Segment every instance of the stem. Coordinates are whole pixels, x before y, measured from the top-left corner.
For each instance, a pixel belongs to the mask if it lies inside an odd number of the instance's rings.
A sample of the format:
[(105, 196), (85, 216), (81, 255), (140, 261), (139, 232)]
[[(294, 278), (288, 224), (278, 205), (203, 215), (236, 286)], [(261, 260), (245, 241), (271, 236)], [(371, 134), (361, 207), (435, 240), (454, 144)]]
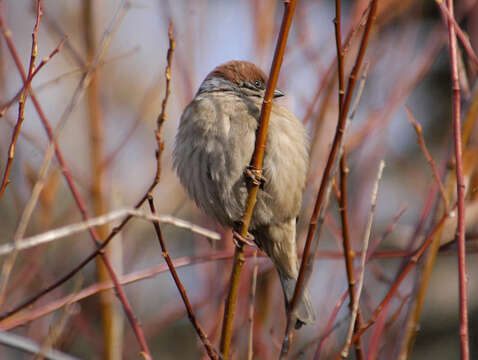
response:
[[(185, 289), (180, 280), (174, 265), (169, 255), (158, 221), (153, 221), (153, 223), (161, 249), (163, 258), (164, 258), (185, 306), (187, 311), (188, 317), (197, 333), (205, 348), (207, 353), (211, 359), (219, 359), (215, 349), (211, 344), (206, 334), (195, 317), (193, 310)], [(153, 198), (149, 193), (148, 200), (152, 215), (156, 215), (156, 211)]]
[[(273, 99), (273, 95), (277, 82), (284, 54), (289, 31), (292, 22), (297, 0), (292, 0), (288, 1), (284, 1), (284, 12), (279, 35), (277, 42), (271, 69), (264, 99), (262, 106), (258, 131), (257, 129), (255, 148), (250, 165), (251, 169), (256, 175), (259, 180), (261, 178), (263, 161), (266, 143), (268, 125)], [(244, 261), (244, 245), (238, 244), (235, 249), (233, 265), (227, 298), (225, 305), (221, 338), (220, 350), (225, 360), (229, 359), (229, 354), (232, 335), (232, 329), (238, 291), (240, 277)], [(260, 183), (256, 181), (248, 187), (248, 196), (241, 226), (240, 233), (243, 237), (247, 236), (249, 226), (255, 204)]]
[(312, 271), (313, 265), (312, 261), (318, 246), (318, 236), (312, 247), (314, 235), (318, 226), (319, 215), (324, 211), (328, 202), (326, 196), (328, 185), (332, 177), (332, 169), (341, 146), (348, 112), (351, 102), (359, 71), (361, 67), (370, 36), (372, 24), (377, 10), (377, 0), (372, 0), (368, 17), (361, 43), (354, 67), (350, 75), (342, 109), (340, 113), (332, 145), (324, 172), (312, 215), (309, 224), (305, 248), (303, 254), (297, 282), (291, 303), (286, 332), (283, 342), (282, 351), (282, 357), (287, 354), (290, 344), (290, 339), (293, 326), (295, 322), (292, 318), (295, 308), (303, 294), (306, 283)]
[[(453, 119), (454, 141), (456, 168), (458, 221), (456, 236), (458, 248), (459, 295), (460, 301), (460, 328), (459, 332), (461, 347), (461, 359), (465, 360), (469, 360), (468, 310), (467, 309), (467, 279), (465, 257), (466, 257), (465, 238), (465, 206), (464, 202), (465, 192), (465, 186), (462, 157), (462, 145), (460, 95), (460, 87), (458, 75), (457, 46), (456, 33), (452, 21), (447, 21), (448, 29), (450, 61), (452, 81), (453, 111)], [(453, 0), (447, 0), (447, 6), (451, 17), (454, 18)]]
[[(349, 308), (351, 313), (353, 312), (355, 295), (355, 282), (353, 264), (353, 251), (351, 247), (347, 211), (347, 175), (348, 171), (346, 163), (346, 154), (344, 149), (340, 162), (340, 193), (339, 206), (341, 218), (344, 255), (349, 291)], [(342, 111), (345, 92), (344, 65), (344, 53), (342, 45), (341, 26), (341, 0), (335, 0), (336, 10), (336, 16), (334, 24), (336, 39), (338, 78), (339, 115)], [(355, 347), (357, 360), (364, 360), (363, 348), (361, 338)], [(357, 316), (354, 328), (354, 332), (362, 326), (362, 319), (360, 305), (357, 310)]]

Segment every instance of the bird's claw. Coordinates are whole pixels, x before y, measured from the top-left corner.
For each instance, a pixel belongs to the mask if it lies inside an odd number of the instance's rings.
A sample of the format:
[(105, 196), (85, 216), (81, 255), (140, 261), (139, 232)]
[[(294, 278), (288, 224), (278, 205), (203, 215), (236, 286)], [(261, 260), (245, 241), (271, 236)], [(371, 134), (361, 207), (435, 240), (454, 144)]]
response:
[(248, 246), (256, 247), (256, 245), (254, 241), (254, 237), (252, 234), (248, 233), (245, 237), (243, 236), (238, 232), (234, 230), (233, 231), (233, 236), (232, 238), (234, 243), (237, 247), (241, 247), (245, 244), (250, 245)]
[(262, 191), (266, 182), (265, 178), (262, 175), (262, 171), (252, 167), (253, 166), (248, 166), (244, 171), (244, 173), (248, 182), (256, 186), (259, 186)]

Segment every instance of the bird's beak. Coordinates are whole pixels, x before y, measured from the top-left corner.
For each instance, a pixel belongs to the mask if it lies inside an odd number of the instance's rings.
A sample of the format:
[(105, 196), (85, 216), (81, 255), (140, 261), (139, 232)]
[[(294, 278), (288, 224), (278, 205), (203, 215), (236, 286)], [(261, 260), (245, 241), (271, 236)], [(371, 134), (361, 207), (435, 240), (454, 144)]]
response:
[(285, 95), (285, 93), (278, 89), (275, 89), (274, 92), (274, 98), (276, 98), (281, 97)]

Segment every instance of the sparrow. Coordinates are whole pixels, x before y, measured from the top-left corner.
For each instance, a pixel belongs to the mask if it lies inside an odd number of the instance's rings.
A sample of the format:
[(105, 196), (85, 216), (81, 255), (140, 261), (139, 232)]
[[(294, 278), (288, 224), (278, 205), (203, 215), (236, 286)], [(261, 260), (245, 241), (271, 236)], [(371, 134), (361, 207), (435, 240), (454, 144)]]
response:
[[(247, 170), (252, 157), (267, 81), (267, 75), (253, 63), (245, 61), (229, 61), (217, 67), (206, 76), (194, 98), (185, 109), (181, 117), (173, 153), (173, 165), (182, 184), (200, 209), (223, 226), (230, 227), (238, 231), (248, 195), (248, 181)], [(299, 267), (296, 244), (296, 222), (300, 211), (309, 158), (309, 141), (302, 123), (283, 106), (273, 103), (269, 122), (268, 134), (263, 164), (263, 183), (259, 191), (249, 230), (257, 246), (269, 256), (278, 272), (284, 294), (287, 313), (297, 280)], [(296, 329), (315, 320), (315, 314), (307, 288), (296, 310), (297, 316)], [(279, 90), (274, 90), (274, 99), (285, 94)]]

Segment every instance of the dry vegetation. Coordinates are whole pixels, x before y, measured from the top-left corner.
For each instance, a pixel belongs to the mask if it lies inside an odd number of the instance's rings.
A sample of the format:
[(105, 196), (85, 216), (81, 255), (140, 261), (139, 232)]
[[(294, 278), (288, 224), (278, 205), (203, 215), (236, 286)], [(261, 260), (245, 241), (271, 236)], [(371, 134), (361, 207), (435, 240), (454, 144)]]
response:
[[(478, 4), (473, 0), (416, 2), (407, 0), (305, 1), (252, 0), (248, 1), (118, 1), (0, 0), (0, 345), (0, 358), (17, 359), (220, 358), (223, 350), (226, 358), (357, 359), (470, 359), (478, 353), (477, 221), (478, 105)], [(311, 139), (311, 160), (298, 231), (299, 250), (304, 259), (295, 302), (307, 280), (318, 315), (316, 324), (292, 331), (294, 311), (284, 315), (280, 285), (269, 259), (250, 245), (235, 246), (229, 229), (222, 229), (198, 210), (184, 192), (171, 168), (171, 151), (180, 114), (209, 70), (229, 59), (247, 59), (261, 66), (287, 95), (283, 102), (304, 121)], [(252, 164), (261, 168), (261, 154), (256, 154)], [(266, 105), (260, 119), (268, 119)], [(230, 281), (233, 261), (237, 271)]]

